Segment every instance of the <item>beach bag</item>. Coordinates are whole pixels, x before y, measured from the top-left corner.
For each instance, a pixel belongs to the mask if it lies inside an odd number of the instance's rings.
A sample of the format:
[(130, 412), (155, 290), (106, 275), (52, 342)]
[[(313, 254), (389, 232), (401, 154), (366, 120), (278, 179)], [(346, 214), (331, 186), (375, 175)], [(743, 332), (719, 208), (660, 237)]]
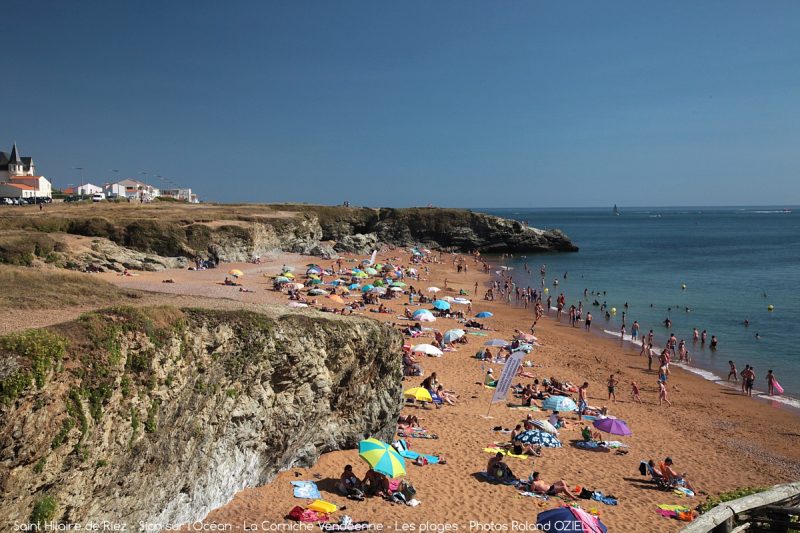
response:
[(647, 474), (647, 463), (644, 462), (640, 462), (639, 469), (639, 471), (642, 476), (646, 476)]
[(407, 502), (412, 499), (416, 494), (416, 490), (414, 486), (409, 482), (404, 481), (401, 485), (401, 489), (400, 491), (404, 497)]
[(304, 510), (303, 508), (299, 506), (294, 506), (296, 507), (292, 508), (288, 515), (289, 518), (295, 520), (300, 521), (302, 517)]

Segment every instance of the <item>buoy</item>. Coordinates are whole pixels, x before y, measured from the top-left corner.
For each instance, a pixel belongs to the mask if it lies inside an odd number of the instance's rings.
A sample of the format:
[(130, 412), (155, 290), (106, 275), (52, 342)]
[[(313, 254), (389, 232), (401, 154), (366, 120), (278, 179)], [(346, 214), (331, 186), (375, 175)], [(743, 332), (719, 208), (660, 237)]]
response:
[(772, 311), (774, 310), (774, 306), (771, 304), (767, 307), (768, 311)]
[(682, 284), (681, 287), (682, 290), (686, 290), (687, 286), (686, 284)]
[(614, 315), (616, 314), (617, 310), (614, 306), (612, 309), (611, 307), (611, 314)]
[(545, 288), (544, 291), (545, 294), (548, 294), (549, 292), (549, 288)]

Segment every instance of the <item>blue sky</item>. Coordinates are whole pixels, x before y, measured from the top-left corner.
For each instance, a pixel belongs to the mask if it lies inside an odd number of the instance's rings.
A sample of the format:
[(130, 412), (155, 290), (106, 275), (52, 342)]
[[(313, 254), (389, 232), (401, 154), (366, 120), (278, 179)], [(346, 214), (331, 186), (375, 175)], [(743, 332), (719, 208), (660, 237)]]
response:
[(7, 151), (14, 139), (56, 185), (78, 183), (80, 166), (87, 181), (105, 181), (111, 176), (145, 177), (159, 187), (158, 174), (197, 191), (204, 200), (337, 203), (344, 201), (373, 206), (437, 205), (546, 207), (573, 206), (800, 204), (800, 1), (571, 2), (258, 1), (78, 2), (4, 1), (2, 110), (0, 148)]

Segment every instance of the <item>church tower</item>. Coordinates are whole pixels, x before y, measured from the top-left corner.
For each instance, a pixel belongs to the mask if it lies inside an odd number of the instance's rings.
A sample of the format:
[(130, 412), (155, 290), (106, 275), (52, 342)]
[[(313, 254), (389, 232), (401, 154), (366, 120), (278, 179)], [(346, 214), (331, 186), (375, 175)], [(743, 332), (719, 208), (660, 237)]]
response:
[(14, 176), (23, 175), (25, 172), (23, 163), (19, 155), (18, 149), (16, 143), (14, 143), (11, 154), (9, 158), (8, 167), (9, 176)]

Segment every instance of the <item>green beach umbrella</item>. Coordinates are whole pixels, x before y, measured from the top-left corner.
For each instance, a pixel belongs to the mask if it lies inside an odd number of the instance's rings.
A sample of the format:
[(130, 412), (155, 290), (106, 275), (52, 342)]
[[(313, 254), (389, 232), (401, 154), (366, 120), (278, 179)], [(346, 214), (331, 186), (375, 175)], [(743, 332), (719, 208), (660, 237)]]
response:
[(391, 478), (397, 478), (405, 475), (406, 473), (404, 460), (394, 448), (383, 442), (373, 438), (370, 438), (359, 442), (359, 456), (367, 462), (372, 469)]

